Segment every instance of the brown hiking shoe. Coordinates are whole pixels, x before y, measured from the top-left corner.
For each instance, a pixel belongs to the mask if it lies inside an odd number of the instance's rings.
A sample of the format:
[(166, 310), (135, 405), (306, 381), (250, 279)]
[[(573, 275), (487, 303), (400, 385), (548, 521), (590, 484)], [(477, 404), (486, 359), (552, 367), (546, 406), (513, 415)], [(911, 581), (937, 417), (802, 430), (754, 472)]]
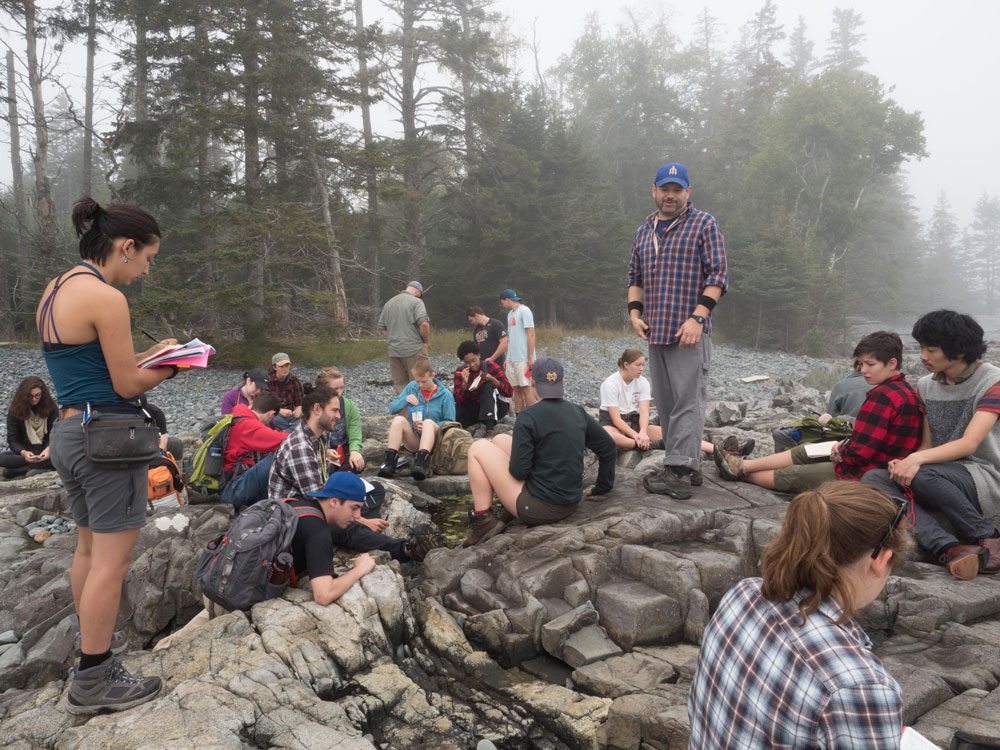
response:
[(505, 528), (505, 524), (498, 519), (490, 508), (488, 512), (478, 515), (471, 511), (469, 513), (469, 524), (470, 528), (469, 535), (462, 544), (462, 547), (470, 547), (488, 539), (499, 533)]
[(987, 550), (987, 555), (980, 567), (979, 572), (986, 574), (994, 574), (1000, 571), (1000, 538), (994, 537), (983, 539), (979, 542), (980, 547)]
[(961, 580), (973, 580), (990, 558), (987, 548), (976, 545), (954, 545), (943, 553), (941, 560), (947, 567), (951, 575)]
[(722, 478), (728, 481), (740, 481), (745, 475), (739, 441), (735, 436), (729, 436), (720, 444), (713, 442), (714, 449), (713, 454), (713, 459)]

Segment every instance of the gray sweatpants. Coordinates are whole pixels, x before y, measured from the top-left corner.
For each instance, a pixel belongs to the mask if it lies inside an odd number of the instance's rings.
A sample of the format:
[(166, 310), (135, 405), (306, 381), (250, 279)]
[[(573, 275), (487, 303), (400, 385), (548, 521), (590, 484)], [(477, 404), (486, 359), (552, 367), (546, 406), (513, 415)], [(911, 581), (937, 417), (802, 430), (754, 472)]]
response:
[(649, 344), (649, 379), (662, 430), (665, 450), (664, 466), (680, 466), (697, 470), (700, 464), (702, 439), (707, 399), (708, 375), (711, 362), (712, 346), (710, 336), (703, 335), (696, 346), (682, 348), (678, 344), (664, 345)]

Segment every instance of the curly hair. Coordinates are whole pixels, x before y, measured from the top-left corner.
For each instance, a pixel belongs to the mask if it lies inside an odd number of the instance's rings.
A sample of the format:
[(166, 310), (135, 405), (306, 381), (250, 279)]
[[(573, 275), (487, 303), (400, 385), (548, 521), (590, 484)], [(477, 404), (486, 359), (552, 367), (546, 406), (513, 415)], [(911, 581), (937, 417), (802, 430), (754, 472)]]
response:
[[(10, 413), (17, 419), (23, 421), (28, 419), (34, 414), (46, 418), (56, 410), (56, 404), (44, 382), (38, 376), (28, 376), (21, 381), (16, 390), (10, 404)], [(40, 387), (42, 395), (37, 407), (31, 404), (31, 391)]]

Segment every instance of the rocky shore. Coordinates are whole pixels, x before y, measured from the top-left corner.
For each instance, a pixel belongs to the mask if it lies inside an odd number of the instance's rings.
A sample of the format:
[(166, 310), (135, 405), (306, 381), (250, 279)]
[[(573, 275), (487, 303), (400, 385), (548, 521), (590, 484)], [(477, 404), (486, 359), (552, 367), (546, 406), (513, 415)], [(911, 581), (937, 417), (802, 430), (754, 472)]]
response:
[[(657, 750), (687, 747), (687, 693), (700, 636), (722, 594), (742, 578), (758, 574), (761, 549), (775, 536), (788, 499), (756, 487), (720, 481), (711, 462), (702, 464), (707, 483), (687, 502), (644, 493), (639, 478), (663, 453), (621, 452), (615, 490), (557, 524), (529, 529), (518, 523), (475, 549), (440, 547), (412, 571), (385, 561), (335, 604), (320, 608), (302, 589), (215, 620), (164, 650), (150, 648), (201, 608), (194, 567), (202, 547), (230, 523), (229, 507), (210, 502), (157, 510), (142, 531), (124, 587), (120, 624), (129, 635), (128, 669), (163, 677), (165, 688), (156, 700), (126, 712), (90, 718), (69, 716), (63, 708), (76, 630), (68, 572), (77, 532), (69, 526), (38, 542), (27, 533), (44, 520), (67, 518), (64, 496), (50, 474), (0, 485), (0, 737), (9, 748), (387, 748)], [(921, 558), (899, 566), (880, 596), (860, 616), (879, 654), (904, 690), (904, 719), (942, 748), (957, 728), (1000, 737), (1000, 580), (955, 581), (938, 565)], [(758, 438), (758, 454), (770, 451), (769, 430), (789, 416), (825, 406), (826, 388), (843, 374), (834, 364), (716, 347), (708, 434), (734, 432)], [(418, 485), (408, 478), (386, 482), (388, 533), (405, 535), (449, 514), (462, 514), (468, 486), (464, 477), (434, 477)], [(596, 405), (598, 386), (629, 341), (588, 340), (566, 340), (557, 355), (566, 360), (569, 397)], [(382, 386), (362, 382), (387, 377), (385, 365), (363, 365), (348, 371), (348, 392), (383, 404)], [(178, 424), (194, 418), (203, 401), (184, 392), (195, 379), (157, 400)], [(375, 459), (384, 443), (386, 419), (367, 418), (365, 453)], [(770, 374), (769, 380), (744, 385), (740, 377)], [(208, 371), (223, 386), (230, 374)], [(196, 408), (171, 407), (174, 396)]]

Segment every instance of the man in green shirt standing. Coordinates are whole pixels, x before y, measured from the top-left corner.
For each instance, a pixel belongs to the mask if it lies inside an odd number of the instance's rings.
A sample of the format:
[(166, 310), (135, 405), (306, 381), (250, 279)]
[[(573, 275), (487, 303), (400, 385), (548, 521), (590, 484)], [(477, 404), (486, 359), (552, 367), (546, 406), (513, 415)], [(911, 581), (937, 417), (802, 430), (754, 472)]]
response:
[(397, 396), (411, 380), (410, 371), (415, 364), (422, 360), (429, 360), (428, 346), (430, 329), (429, 318), (422, 298), (423, 288), (419, 281), (410, 281), (404, 291), (391, 298), (383, 307), (378, 322), (378, 327), (382, 334), (387, 336), (391, 375)]

